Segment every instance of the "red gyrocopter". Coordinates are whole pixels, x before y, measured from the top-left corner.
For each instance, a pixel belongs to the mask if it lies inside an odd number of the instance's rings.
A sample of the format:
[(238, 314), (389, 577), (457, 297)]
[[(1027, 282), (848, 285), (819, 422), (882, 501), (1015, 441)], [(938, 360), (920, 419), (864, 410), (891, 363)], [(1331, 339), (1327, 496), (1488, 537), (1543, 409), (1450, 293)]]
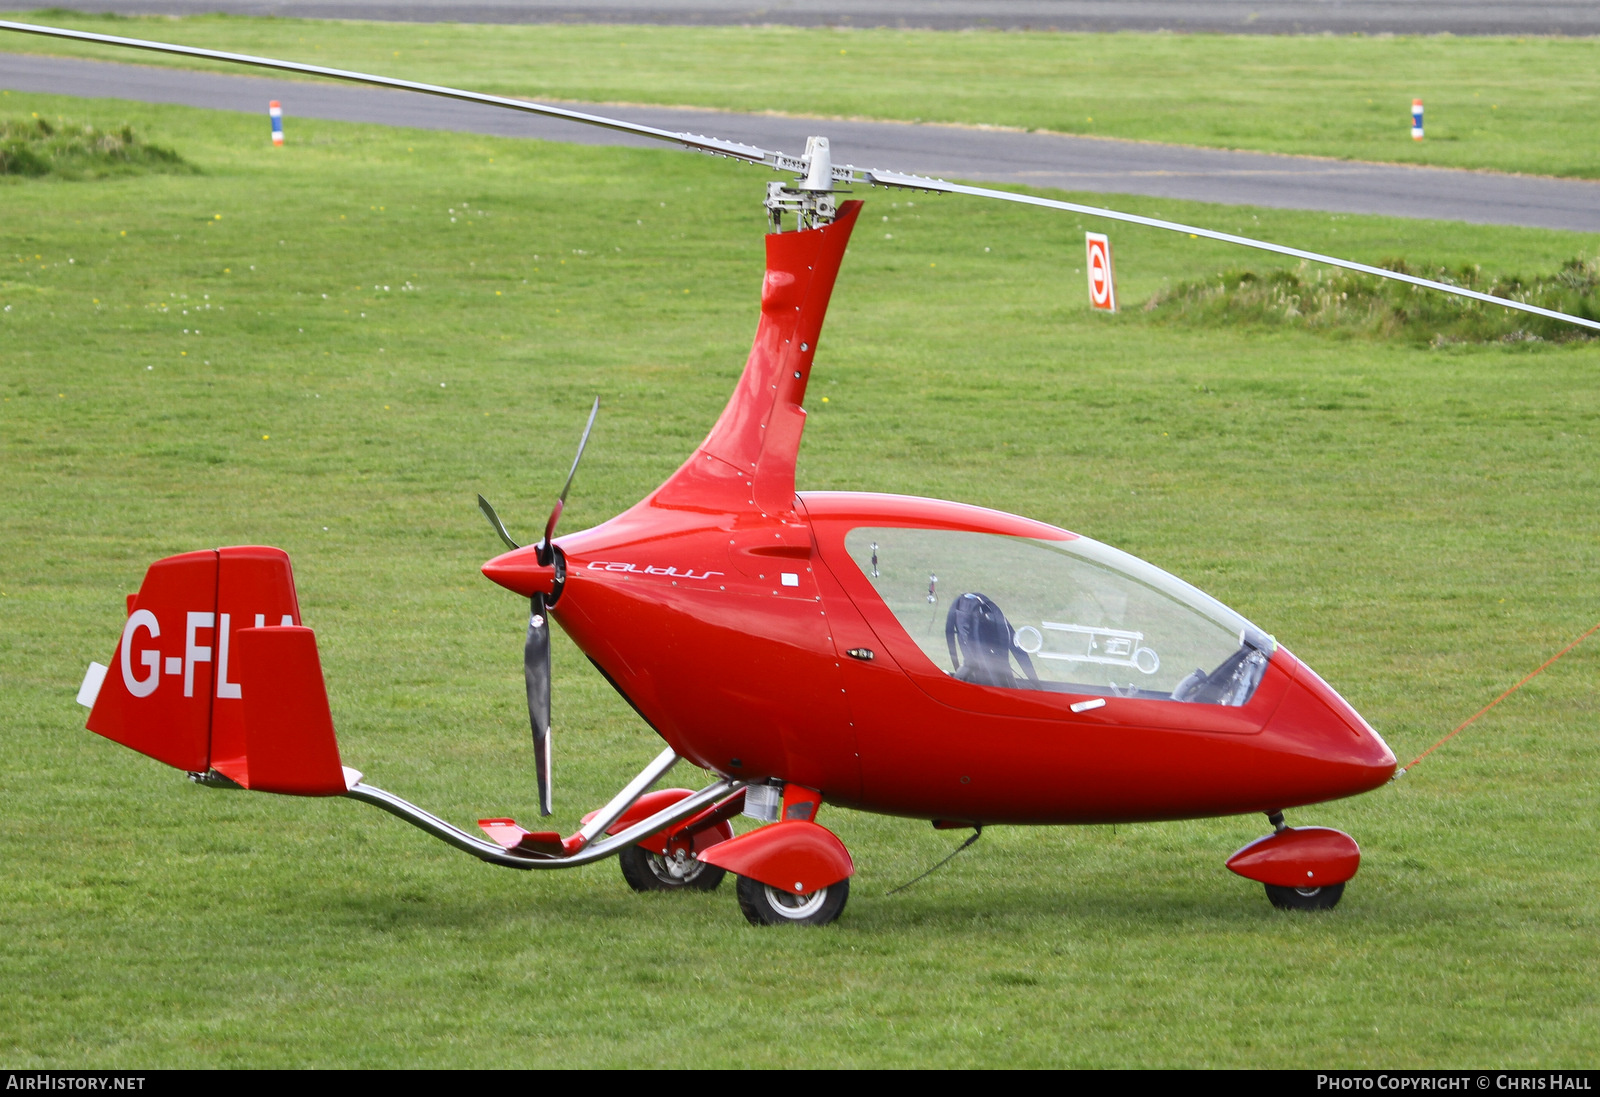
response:
[[(767, 260), (755, 343), (733, 395), (705, 441), (663, 485), (627, 511), (587, 531), (554, 536), (599, 403), (539, 542), (519, 547), (481, 495), (478, 503), (510, 550), (482, 565), (485, 576), (531, 601), (524, 665), (542, 815), (551, 814), (550, 623), (553, 618), (668, 746), (573, 835), (527, 831), (510, 819), (480, 819), (480, 838), (376, 787), (341, 763), (313, 633), (302, 625), (288, 555), (271, 547), (231, 547), (172, 556), (150, 565), (108, 668), (92, 663), (78, 699), (91, 708), (88, 728), (182, 770), (203, 785), (311, 796), (344, 795), (379, 807), (487, 862), (521, 869), (574, 868), (615, 854), (635, 890), (712, 889), (734, 871), (740, 908), (753, 924), (828, 924), (844, 909), (854, 865), (842, 842), (817, 820), (823, 803), (932, 821), (937, 828), (1136, 822), (1264, 812), (1275, 829), (1227, 860), (1281, 908), (1331, 909), (1360, 864), (1357, 843), (1336, 829), (1285, 826), (1283, 810), (1371, 791), (1392, 777), (1397, 761), (1378, 733), (1311, 669), (1242, 616), (1180, 579), (1104, 544), (1034, 520), (955, 502), (872, 493), (795, 492), (795, 465), (806, 416), (802, 404), (836, 275), (862, 203), (836, 199), (841, 181), (975, 195), (1181, 231), (1370, 273), (1598, 328), (1600, 323), (1316, 253), (1095, 207), (832, 163), (826, 138), (812, 138), (803, 157), (515, 100), (308, 65), (1, 21), (1, 28), (230, 61), (424, 92), (601, 125), (800, 174), (792, 185), (767, 184)], [(718, 775), (706, 788), (649, 790), (682, 758)], [(767, 824), (736, 837), (729, 821), (741, 813)]]

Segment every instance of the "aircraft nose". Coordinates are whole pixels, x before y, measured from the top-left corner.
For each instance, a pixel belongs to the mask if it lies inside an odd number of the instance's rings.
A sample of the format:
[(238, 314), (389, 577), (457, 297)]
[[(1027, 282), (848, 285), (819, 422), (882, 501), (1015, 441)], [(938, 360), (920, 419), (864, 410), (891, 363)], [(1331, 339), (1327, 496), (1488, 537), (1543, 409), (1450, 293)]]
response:
[(554, 591), (556, 568), (554, 564), (542, 564), (538, 558), (538, 546), (526, 546), (500, 555), (485, 563), (481, 570), (486, 577), (497, 584), (526, 597), (541, 594), (550, 595)]
[(1288, 692), (1265, 729), (1280, 735), (1311, 756), (1320, 799), (1332, 799), (1352, 795), (1381, 786), (1393, 776), (1397, 759), (1382, 738), (1349, 703), (1306, 665), (1297, 660)]

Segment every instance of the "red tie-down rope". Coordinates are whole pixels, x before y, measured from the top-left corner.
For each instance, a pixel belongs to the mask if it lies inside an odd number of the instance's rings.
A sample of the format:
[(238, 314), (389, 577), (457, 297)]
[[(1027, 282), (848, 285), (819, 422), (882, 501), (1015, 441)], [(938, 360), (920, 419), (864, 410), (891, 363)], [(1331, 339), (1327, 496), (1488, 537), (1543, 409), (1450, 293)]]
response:
[(1397, 779), (1416, 765), (1523, 686), (1541, 673), (1591, 635), (1600, 630), (1600, 621), (1590, 628), (1544, 662), (1518, 682), (1425, 750), (1394, 775)]

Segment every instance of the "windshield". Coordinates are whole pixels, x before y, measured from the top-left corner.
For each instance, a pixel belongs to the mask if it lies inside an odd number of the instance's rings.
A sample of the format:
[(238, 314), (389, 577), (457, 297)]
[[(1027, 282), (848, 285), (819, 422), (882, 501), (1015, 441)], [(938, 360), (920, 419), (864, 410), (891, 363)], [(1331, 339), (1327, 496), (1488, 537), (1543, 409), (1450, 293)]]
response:
[(981, 685), (1234, 705), (1244, 705), (1253, 693), (1275, 644), (1245, 619), (1201, 591), (1144, 561), (1084, 537), (1058, 541), (961, 531), (859, 526), (846, 534), (846, 550), (915, 643), (945, 674)]

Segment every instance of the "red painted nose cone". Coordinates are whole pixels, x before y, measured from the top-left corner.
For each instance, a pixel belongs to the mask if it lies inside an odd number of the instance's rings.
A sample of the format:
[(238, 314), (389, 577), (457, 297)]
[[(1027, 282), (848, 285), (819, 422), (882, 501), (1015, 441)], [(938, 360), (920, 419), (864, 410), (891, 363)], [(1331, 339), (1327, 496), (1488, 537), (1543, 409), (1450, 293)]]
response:
[(1357, 794), (1378, 787), (1390, 779), (1396, 767), (1396, 758), (1385, 742), (1345, 700), (1305, 664), (1296, 660), (1291, 686), (1268, 724), (1268, 729), (1304, 748), (1311, 764), (1304, 773), (1318, 788), (1316, 799), (1330, 799)]
[(487, 578), (501, 586), (528, 597), (540, 593), (548, 595), (554, 591), (555, 566), (539, 563), (536, 546), (527, 546), (498, 556), (484, 564), (481, 569)]

